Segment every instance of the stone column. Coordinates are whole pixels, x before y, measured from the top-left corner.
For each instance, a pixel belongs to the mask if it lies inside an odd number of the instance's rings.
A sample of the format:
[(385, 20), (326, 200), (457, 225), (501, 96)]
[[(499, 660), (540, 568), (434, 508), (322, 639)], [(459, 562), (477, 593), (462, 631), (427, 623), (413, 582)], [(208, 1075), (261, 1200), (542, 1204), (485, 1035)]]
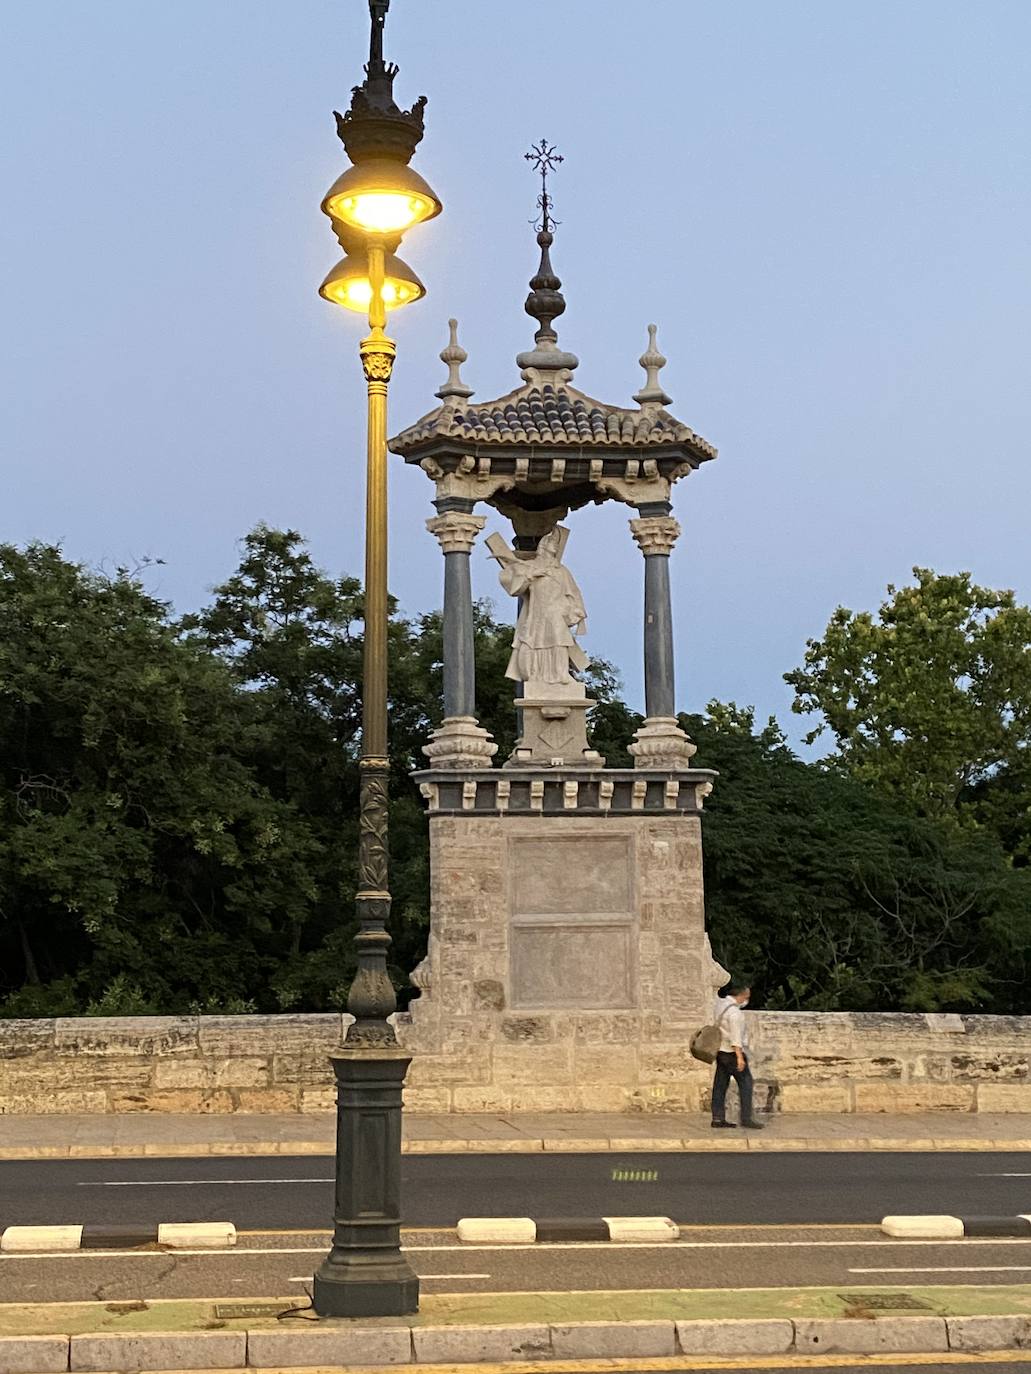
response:
[(681, 531), (678, 523), (669, 512), (668, 503), (660, 503), (657, 508), (642, 505), (640, 517), (629, 521), (630, 529), (645, 559), (644, 628), (644, 656), (646, 719), (629, 748), (637, 767), (677, 769), (688, 769), (696, 748), (677, 723), (675, 699), (674, 648), (670, 588), (669, 560), (672, 549)]
[(439, 541), (445, 562), (443, 636), (444, 722), (423, 750), (435, 768), (488, 768), (497, 748), (490, 735), (478, 725), (475, 713), (474, 623), (471, 584), (470, 555), (476, 537), (484, 527), (486, 518), (472, 514), (473, 502), (448, 498), (435, 503), (441, 513), (427, 521), (427, 528)]

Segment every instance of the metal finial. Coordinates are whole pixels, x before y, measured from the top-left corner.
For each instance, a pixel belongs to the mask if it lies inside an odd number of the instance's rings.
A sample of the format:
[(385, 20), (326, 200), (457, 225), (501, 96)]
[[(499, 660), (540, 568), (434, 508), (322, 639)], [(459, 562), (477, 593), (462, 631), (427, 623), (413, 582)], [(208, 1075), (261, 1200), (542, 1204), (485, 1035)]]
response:
[(663, 406), (670, 404), (673, 399), (664, 392), (659, 380), (659, 373), (668, 361), (657, 348), (657, 325), (651, 324), (647, 326), (649, 342), (646, 350), (639, 360), (640, 365), (646, 372), (645, 386), (632, 397), (641, 406), (648, 404)]
[(453, 318), (448, 321), (449, 327), (449, 343), (438, 356), (448, 366), (448, 377), (446, 381), (436, 393), (437, 397), (446, 402), (450, 398), (464, 399), (473, 396), (474, 390), (463, 383), (460, 374), (461, 366), (468, 360), (468, 354), (459, 344), (457, 335), (458, 321)]
[(351, 160), (356, 163), (368, 158), (383, 157), (408, 161), (423, 135), (425, 97), (420, 97), (408, 111), (401, 109), (394, 100), (393, 85), (399, 69), (396, 64), (384, 61), (384, 27), (391, 0), (369, 0), (370, 32), (369, 60), (365, 67), (365, 81), (353, 88), (350, 109), (345, 113), (335, 112), (338, 133)]
[(555, 170), (565, 159), (558, 153), (555, 146), (548, 143), (543, 137), (538, 144), (532, 146), (530, 151), (524, 154), (524, 158), (533, 164), (541, 177), (542, 189), (537, 199), (537, 205), (541, 213), (533, 222), (534, 227), (540, 231), (548, 232), (559, 223), (552, 216), (553, 202), (547, 190), (547, 179), (548, 173)]
[(552, 202), (547, 190), (547, 177), (564, 159), (544, 138), (523, 156), (534, 165), (541, 175), (542, 189), (537, 201), (541, 213), (537, 225), (537, 242), (542, 253), (536, 274), (529, 281), (530, 291), (524, 305), (525, 312), (538, 321), (534, 351), (517, 355), (517, 364), (526, 380), (567, 379), (578, 364), (577, 356), (558, 350), (554, 320), (565, 311), (566, 304), (561, 292), (561, 282), (552, 268), (549, 251), (553, 241), (552, 227), (557, 223), (552, 216)]

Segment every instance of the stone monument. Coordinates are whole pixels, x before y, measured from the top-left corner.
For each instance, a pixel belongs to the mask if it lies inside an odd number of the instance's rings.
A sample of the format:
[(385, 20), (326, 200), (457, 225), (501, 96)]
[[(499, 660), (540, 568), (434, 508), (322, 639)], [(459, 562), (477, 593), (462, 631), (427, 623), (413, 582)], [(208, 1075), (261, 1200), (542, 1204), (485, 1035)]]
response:
[[(517, 356), (523, 384), (496, 401), (474, 404), (460, 371), (467, 358), (452, 320), (439, 407), (389, 442), (390, 448), (433, 480), (436, 515), (426, 523), (444, 555), (444, 721), (424, 749), (430, 765), (416, 776), (430, 816), (431, 927), (427, 957), (412, 976), (422, 994), (396, 1022), (400, 1040), (414, 1055), (405, 1100), (424, 1110), (684, 1110), (700, 1106), (709, 1076), (688, 1054), (689, 1037), (708, 1016), (713, 992), (728, 976), (713, 959), (705, 930), (700, 815), (715, 774), (692, 765), (695, 748), (677, 722), (668, 559), (681, 530), (670, 505), (673, 485), (717, 455), (711, 445), (668, 412), (654, 325), (641, 364), (647, 376), (632, 409), (604, 404), (571, 385), (578, 358), (559, 348), (554, 321), (566, 308), (550, 259), (553, 223), (546, 176), (559, 159), (543, 140), (530, 155), (542, 173), (540, 259), (524, 309), (538, 322), (533, 349)], [(566, 559), (569, 514), (612, 498), (636, 510), (629, 529), (644, 558), (644, 650), (646, 718), (630, 747), (634, 768), (608, 768), (589, 743), (583, 635), (587, 610)], [(520, 731), (512, 757), (496, 767), (496, 745), (476, 719), (470, 557), (485, 521), (484, 506), (511, 523), (512, 544), (496, 533), (486, 540), (505, 591), (520, 601), (508, 675), (516, 684)], [(581, 522), (575, 538), (588, 537), (589, 522)]]

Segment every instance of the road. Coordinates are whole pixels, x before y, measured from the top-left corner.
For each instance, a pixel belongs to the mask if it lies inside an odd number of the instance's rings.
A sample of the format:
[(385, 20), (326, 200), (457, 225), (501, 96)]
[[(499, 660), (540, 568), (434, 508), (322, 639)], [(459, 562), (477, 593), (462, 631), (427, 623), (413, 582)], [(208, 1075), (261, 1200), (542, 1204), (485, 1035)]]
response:
[[(947, 1242), (902, 1242), (885, 1238), (874, 1227), (687, 1228), (676, 1244), (630, 1245), (593, 1243), (516, 1246), (460, 1246), (451, 1231), (406, 1231), (404, 1248), (429, 1293), (552, 1292), (606, 1290), (833, 1287), (841, 1292), (941, 1285), (1031, 1283), (1031, 1240), (962, 1240)], [(0, 1261), (4, 1300), (11, 1302), (104, 1300), (173, 1299), (218, 1295), (275, 1298), (306, 1292), (314, 1269), (328, 1249), (329, 1232), (244, 1233), (235, 1249), (223, 1252), (75, 1251), (57, 1255), (2, 1255)], [(918, 1302), (906, 1304), (909, 1312), (932, 1311)]]
[[(1031, 1212), (1031, 1161), (1023, 1154), (951, 1153), (819, 1153), (772, 1154), (564, 1154), (404, 1156), (404, 1221), (411, 1227), (451, 1227), (463, 1216), (515, 1215), (548, 1216), (666, 1215), (683, 1224), (877, 1223), (887, 1213), (1023, 1214)], [(322, 1229), (332, 1213), (332, 1161), (323, 1157), (256, 1158), (58, 1160), (0, 1162), (0, 1228), (12, 1224), (120, 1223), (148, 1225), (166, 1221), (228, 1220), (241, 1229)]]

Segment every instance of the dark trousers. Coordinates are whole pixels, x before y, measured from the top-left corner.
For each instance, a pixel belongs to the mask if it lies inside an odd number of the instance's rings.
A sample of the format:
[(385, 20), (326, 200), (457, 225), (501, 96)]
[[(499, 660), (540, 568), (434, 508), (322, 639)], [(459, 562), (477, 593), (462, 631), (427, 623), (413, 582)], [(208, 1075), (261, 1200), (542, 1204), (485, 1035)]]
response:
[(740, 1106), (740, 1118), (743, 1122), (752, 1120), (753, 1112), (753, 1079), (746, 1059), (744, 1069), (737, 1068), (737, 1057), (735, 1053), (720, 1051), (717, 1055), (712, 1094), (712, 1120), (725, 1120), (727, 1090), (732, 1077), (737, 1082)]

